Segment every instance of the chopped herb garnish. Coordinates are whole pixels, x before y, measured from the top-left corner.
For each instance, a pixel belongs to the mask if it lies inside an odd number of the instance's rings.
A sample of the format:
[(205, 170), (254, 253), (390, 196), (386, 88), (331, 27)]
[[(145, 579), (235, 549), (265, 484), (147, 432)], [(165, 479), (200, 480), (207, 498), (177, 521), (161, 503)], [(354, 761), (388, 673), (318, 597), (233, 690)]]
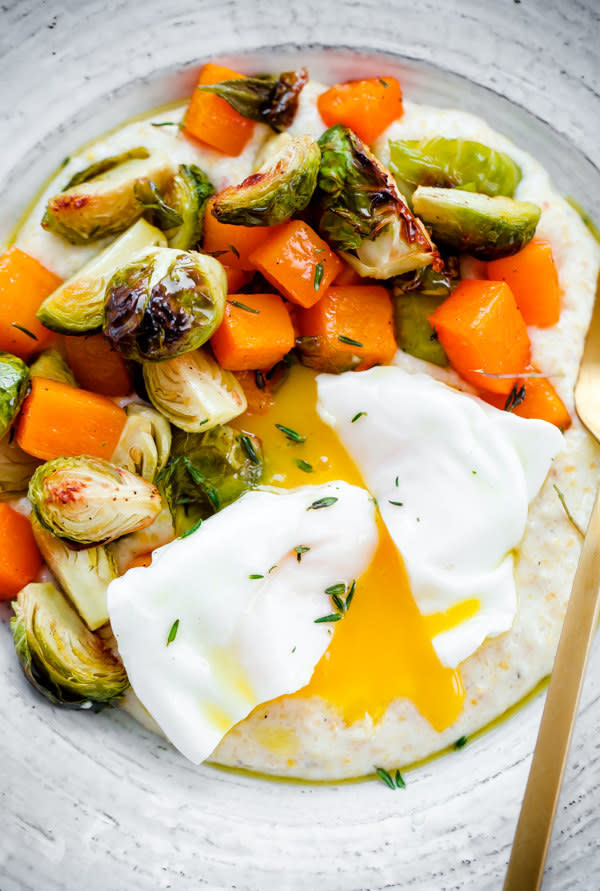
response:
[(295, 653), (296, 649), (296, 647), (295, 645), (291, 651), (291, 654)]
[(263, 373), (259, 370), (255, 370), (254, 374), (255, 378), (255, 382), (258, 389), (263, 390), (265, 389), (266, 385), (265, 379)]
[(251, 307), (239, 301), (235, 300), (228, 300), (227, 302), (231, 305), (236, 307), (247, 312), (255, 314), (260, 314), (260, 310)]
[(375, 771), (377, 775), (390, 789), (394, 790), (398, 788), (402, 789), (406, 789), (406, 784), (399, 769), (396, 769), (394, 777), (393, 779), (391, 775), (385, 768), (376, 767)]
[(553, 488), (554, 488), (568, 519), (573, 526), (582, 538), (586, 535), (572, 515), (567, 505), (565, 497), (561, 490), (560, 490), (556, 484), (553, 484)]
[(232, 244), (228, 244), (229, 248), (232, 253), (239, 259), (240, 259), (240, 254), (237, 248)]
[(361, 411), (352, 417), (351, 422), (352, 423), (356, 422), (357, 420), (363, 416), (364, 416), (368, 415), (366, 411)]
[(389, 88), (389, 86), (386, 81), (381, 78), (378, 78), (379, 82), (385, 87), (383, 88)]
[(403, 502), (388, 500), (388, 501), (391, 505), (398, 506), (403, 506)]
[(322, 623), (335, 622), (339, 621), (342, 617), (342, 615), (338, 613), (333, 613), (335, 614), (330, 614), (326, 616), (321, 617), (313, 621), (316, 623)]
[(299, 469), (307, 473), (313, 472), (314, 470), (313, 466), (308, 462), (302, 459), (297, 459), (296, 464)]
[(343, 614), (346, 610), (346, 606), (344, 600), (337, 593), (331, 594), (332, 601), (339, 613)]
[(395, 773), (395, 783), (396, 787), (402, 789), (406, 788), (406, 783), (402, 776), (402, 775), (398, 768)]
[(294, 430), (281, 424), (275, 424), (275, 427), (278, 429), (291, 441), (298, 443), (304, 442), (306, 439), (306, 437), (298, 433)]
[(356, 580), (353, 580), (347, 595), (345, 603), (346, 611), (348, 610), (350, 606), (355, 593), (356, 587)]
[(399, 485), (399, 476), (396, 476), (395, 481), (395, 486), (398, 487)]
[(524, 401), (526, 394), (526, 389), (524, 384), (520, 385), (516, 382), (509, 394), (504, 406), (504, 410), (510, 412), (520, 405)]
[(249, 459), (255, 464), (260, 464), (260, 460), (258, 456), (253, 443), (250, 437), (246, 434), (240, 434), (240, 444)]
[(201, 517), (194, 525), (184, 532), (180, 537), (183, 539), (189, 536), (199, 528), (202, 524), (203, 521)]
[(468, 737), (463, 735), (459, 739), (458, 738), (454, 744), (454, 749), (459, 749), (463, 748), (466, 744), (468, 740)]
[(255, 573), (249, 575), (249, 579), (253, 580), (260, 579), (264, 578), (264, 574), (255, 574)]
[(169, 646), (174, 640), (177, 634), (180, 620), (176, 619), (173, 623), (169, 632), (167, 639), (166, 646)]
[(269, 568), (268, 573), (269, 574), (277, 568), (277, 564), (274, 564)]
[(168, 126), (174, 126), (178, 127), (180, 126), (179, 122), (165, 121), (167, 122), (151, 122), (151, 126), (158, 128)]
[(338, 501), (338, 497), (329, 496), (319, 499), (311, 504), (306, 510), (315, 509), (319, 509), (328, 507), (332, 505)]
[(302, 555), (310, 550), (309, 546), (300, 545), (295, 547), (295, 552), (297, 556), (297, 561), (301, 563)]
[(15, 322), (11, 322), (13, 328), (14, 327), (32, 339), (36, 341), (38, 340), (38, 337), (32, 332), (23, 326)]
[(337, 583), (332, 585), (325, 589), (325, 593), (331, 596), (336, 595), (344, 594), (346, 590), (346, 585), (343, 583)]
[(318, 290), (322, 280), (324, 272), (323, 262), (319, 261), (315, 266), (314, 279), (313, 285), (316, 292)]
[(364, 347), (362, 343), (344, 335), (339, 335), (338, 338), (339, 341), (344, 344), (354, 346), (361, 348)]

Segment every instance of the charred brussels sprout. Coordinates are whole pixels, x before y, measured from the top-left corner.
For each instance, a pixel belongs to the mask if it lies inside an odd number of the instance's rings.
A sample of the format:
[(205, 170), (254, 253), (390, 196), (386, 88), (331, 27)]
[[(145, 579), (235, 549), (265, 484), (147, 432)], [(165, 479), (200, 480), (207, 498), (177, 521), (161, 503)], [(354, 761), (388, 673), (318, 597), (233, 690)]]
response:
[(153, 485), (124, 469), (102, 459), (84, 456), (80, 457), (54, 459), (38, 467), (30, 481), (28, 495), (40, 523), (49, 531), (58, 537), (82, 546), (103, 544), (150, 525), (161, 509), (160, 493)]
[(451, 187), (466, 189), (493, 197), (497, 195), (512, 197), (521, 177), (520, 169), (510, 156), (475, 141), (439, 137), (427, 140), (389, 141), (390, 169), (400, 190), (409, 201), (416, 187), (421, 186)]
[(9, 436), (5, 436), (0, 442), (0, 500), (5, 500), (20, 496), (27, 492), (30, 478), (41, 462), (21, 450), (17, 444), (9, 441)]
[(227, 278), (222, 265), (215, 259), (207, 255), (168, 248), (158, 248), (140, 255), (115, 273), (106, 286), (104, 333), (113, 344), (127, 359), (161, 361), (195, 350), (210, 338), (223, 319), (227, 290)]
[(105, 624), (109, 619), (106, 600), (106, 593), (109, 583), (118, 576), (116, 564), (109, 550), (103, 546), (99, 546), (75, 550), (42, 526), (34, 513), (31, 520), (35, 540), (46, 564), (88, 627), (93, 631)]
[(422, 222), (415, 217), (399, 194), (393, 178), (370, 151), (350, 129), (341, 125), (335, 125), (327, 130), (319, 139), (322, 157), (315, 200), (316, 216), (319, 232), (347, 261), (360, 275), (381, 279), (386, 279), (431, 264), (437, 267), (440, 263), (439, 256)]
[(43, 227), (75, 244), (85, 244), (126, 230), (142, 213), (145, 208), (135, 195), (136, 187), (140, 182), (152, 181), (160, 190), (174, 173), (174, 166), (166, 154), (156, 151), (151, 154), (144, 148), (137, 148), (123, 154), (105, 159), (92, 165), (71, 179), (63, 191), (49, 199), (42, 221)]
[(262, 446), (255, 436), (237, 431), (227, 425), (221, 425), (203, 434), (192, 434), (175, 431), (171, 458), (160, 476), (160, 485), (173, 516), (176, 533), (181, 535), (195, 524), (238, 498), (248, 489), (258, 484), (262, 476), (263, 468)]
[(139, 220), (102, 252), (86, 264), (43, 301), (37, 313), (38, 318), (44, 326), (59, 333), (74, 335), (80, 335), (101, 330), (104, 318), (104, 299), (106, 284), (118, 269), (124, 266), (137, 254), (154, 246), (166, 246), (167, 240), (161, 231), (143, 220)]
[(214, 187), (208, 178), (201, 169), (194, 165), (180, 165), (177, 173), (168, 185), (165, 195), (165, 199), (177, 212), (182, 220), (181, 224), (167, 232), (169, 247), (188, 251), (201, 241), (205, 206), (208, 200), (214, 193)]
[(60, 353), (56, 349), (50, 348), (41, 353), (30, 367), (30, 373), (31, 377), (39, 377), (56, 381), (72, 386), (76, 387), (77, 383), (74, 374), (66, 361)]
[(310, 136), (306, 135), (289, 141), (255, 173), (246, 178), (240, 185), (228, 187), (216, 196), (211, 211), (220, 223), (249, 226), (269, 226), (281, 223), (302, 210), (308, 205), (316, 186), (320, 160), (320, 150), (318, 145)]
[(62, 594), (50, 583), (32, 583), (22, 589), (13, 605), (15, 615), (10, 622), (16, 651), (27, 679), (41, 694), (55, 704), (73, 708), (105, 705), (121, 696), (129, 685), (125, 670), (121, 662), (104, 644), (100, 638), (88, 630)]
[(222, 98), (242, 116), (254, 121), (267, 124), (276, 132), (280, 132), (290, 126), (296, 114), (300, 93), (308, 79), (308, 72), (304, 67), (296, 71), (286, 72), (279, 75), (265, 74), (224, 81), (210, 85), (202, 85), (197, 87), (200, 91), (213, 93)]
[(30, 379), (30, 370), (23, 360), (10, 353), (0, 352), (0, 440), (5, 435), (16, 416), (27, 393)]
[(499, 196), (492, 198), (485, 195), (454, 189), (420, 187), (414, 192), (413, 203), (415, 211), (432, 230), (434, 238), (457, 252), (470, 254), (480, 260), (491, 260), (516, 253), (524, 247), (534, 236), (541, 212), (537, 205)]
[(143, 363), (143, 375), (148, 397), (156, 409), (177, 427), (188, 432), (205, 432), (218, 425), (225, 423), (245, 411), (247, 402), (243, 389), (233, 374), (221, 368), (206, 351), (198, 350), (180, 357), (160, 363)]
[(119, 441), (110, 461), (149, 481), (153, 482), (165, 464), (169, 456), (171, 445), (171, 429), (167, 420), (158, 412), (146, 405), (131, 403), (126, 408), (127, 420)]

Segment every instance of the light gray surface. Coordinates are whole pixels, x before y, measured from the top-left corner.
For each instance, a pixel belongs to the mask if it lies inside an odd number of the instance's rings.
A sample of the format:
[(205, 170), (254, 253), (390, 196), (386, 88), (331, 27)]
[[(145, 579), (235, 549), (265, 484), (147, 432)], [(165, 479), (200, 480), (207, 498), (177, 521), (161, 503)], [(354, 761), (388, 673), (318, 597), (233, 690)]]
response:
[[(380, 783), (328, 786), (274, 783), (190, 765), (123, 715), (62, 713), (32, 698), (16, 666), (6, 628), (0, 627), (0, 675), (4, 680), (0, 709), (0, 887), (2, 891), (136, 888), (353, 889), (483, 889), (500, 888), (543, 703), (538, 699), (513, 719), (457, 753), (408, 774), (407, 792), (391, 793)], [(507, 96), (569, 137), (582, 152), (600, 166), (600, 111), (599, 16), (596, 2), (397, 3), (387, 2), (222, 2), (120, 3), (113, 0), (53, 3), (5, 2), (0, 8), (0, 149), (5, 177), (4, 200), (0, 208), (0, 238), (10, 230), (19, 207), (68, 149), (131, 112), (132, 97), (146, 105), (186, 90), (191, 78), (146, 78), (154, 71), (172, 71), (214, 55), (285, 43), (335, 45), (382, 50), (442, 66)], [(597, 646), (585, 689), (544, 883), (545, 890), (600, 887), (600, 767), (597, 744), (600, 730), (600, 660)], [(570, 183), (578, 197), (586, 199), (587, 170), (561, 142), (545, 145), (546, 129), (526, 131), (557, 179)], [(448, 98), (460, 87), (465, 106), (488, 111), (500, 128), (525, 132), (521, 113), (451, 77), (445, 82)], [(405, 88), (423, 86), (423, 68), (408, 70)], [(586, 203), (600, 210), (596, 177), (596, 192)], [(367, 63), (361, 56), (353, 61), (361, 72)], [(118, 88), (139, 80), (133, 90)]]

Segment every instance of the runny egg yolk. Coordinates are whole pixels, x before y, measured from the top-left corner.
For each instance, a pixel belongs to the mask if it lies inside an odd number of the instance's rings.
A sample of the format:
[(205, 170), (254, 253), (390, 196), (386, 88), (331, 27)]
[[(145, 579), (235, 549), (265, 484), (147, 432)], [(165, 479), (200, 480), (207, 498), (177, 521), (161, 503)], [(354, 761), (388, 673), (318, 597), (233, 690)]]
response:
[[(351, 607), (341, 621), (336, 622), (332, 642), (316, 667), (310, 683), (292, 696), (320, 696), (338, 708), (348, 723), (370, 716), (374, 720), (381, 718), (390, 703), (397, 698), (408, 698), (438, 732), (450, 726), (460, 714), (465, 694), (459, 670), (442, 666), (431, 642), (434, 636), (457, 625), (478, 611), (478, 600), (468, 600), (443, 613), (425, 617), (420, 614), (413, 598), (402, 559), (383, 523), (379, 518), (379, 545), (369, 568), (357, 581)], [(298, 365), (291, 368), (288, 378), (275, 395), (273, 405), (263, 414), (247, 412), (237, 419), (237, 427), (261, 437), (265, 456), (264, 484), (290, 488), (342, 479), (351, 484), (365, 487), (360, 473), (332, 429), (322, 421), (316, 410), (317, 391), (314, 371)]]

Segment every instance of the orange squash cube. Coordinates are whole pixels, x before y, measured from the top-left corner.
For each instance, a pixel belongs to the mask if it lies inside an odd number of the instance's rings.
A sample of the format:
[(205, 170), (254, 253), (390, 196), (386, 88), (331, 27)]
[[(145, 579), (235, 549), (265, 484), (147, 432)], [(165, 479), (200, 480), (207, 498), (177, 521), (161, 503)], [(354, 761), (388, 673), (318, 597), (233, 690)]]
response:
[(318, 97), (317, 104), (320, 115), (327, 127), (340, 123), (352, 129), (364, 143), (372, 144), (389, 125), (403, 114), (402, 92), (398, 79), (388, 76), (382, 77), (351, 81), (333, 86)]
[(281, 297), (275, 294), (251, 294), (229, 295), (223, 321), (211, 339), (211, 345), (216, 358), (223, 369), (234, 371), (240, 371), (270, 368), (279, 361), (293, 348), (295, 341), (294, 330), (286, 307)]
[(45, 347), (53, 336), (52, 332), (43, 326), (37, 318), (36, 313), (44, 299), (61, 284), (62, 280), (33, 257), (18, 248), (13, 246), (0, 256), (0, 350), (12, 353), (25, 360)]
[[(196, 89), (193, 94), (183, 122), (185, 133), (228, 155), (237, 156), (242, 152), (254, 132), (254, 122), (242, 116), (223, 99), (214, 94), (201, 92)], [(207, 63), (203, 67), (200, 73), (198, 85), (211, 85), (226, 80), (242, 79), (244, 75), (223, 66)]]
[(540, 327), (550, 327), (559, 321), (561, 306), (559, 281), (550, 243), (540, 239), (534, 239), (516, 254), (487, 263), (487, 279), (507, 282), (513, 293), (518, 307), (527, 325), (534, 325)]

